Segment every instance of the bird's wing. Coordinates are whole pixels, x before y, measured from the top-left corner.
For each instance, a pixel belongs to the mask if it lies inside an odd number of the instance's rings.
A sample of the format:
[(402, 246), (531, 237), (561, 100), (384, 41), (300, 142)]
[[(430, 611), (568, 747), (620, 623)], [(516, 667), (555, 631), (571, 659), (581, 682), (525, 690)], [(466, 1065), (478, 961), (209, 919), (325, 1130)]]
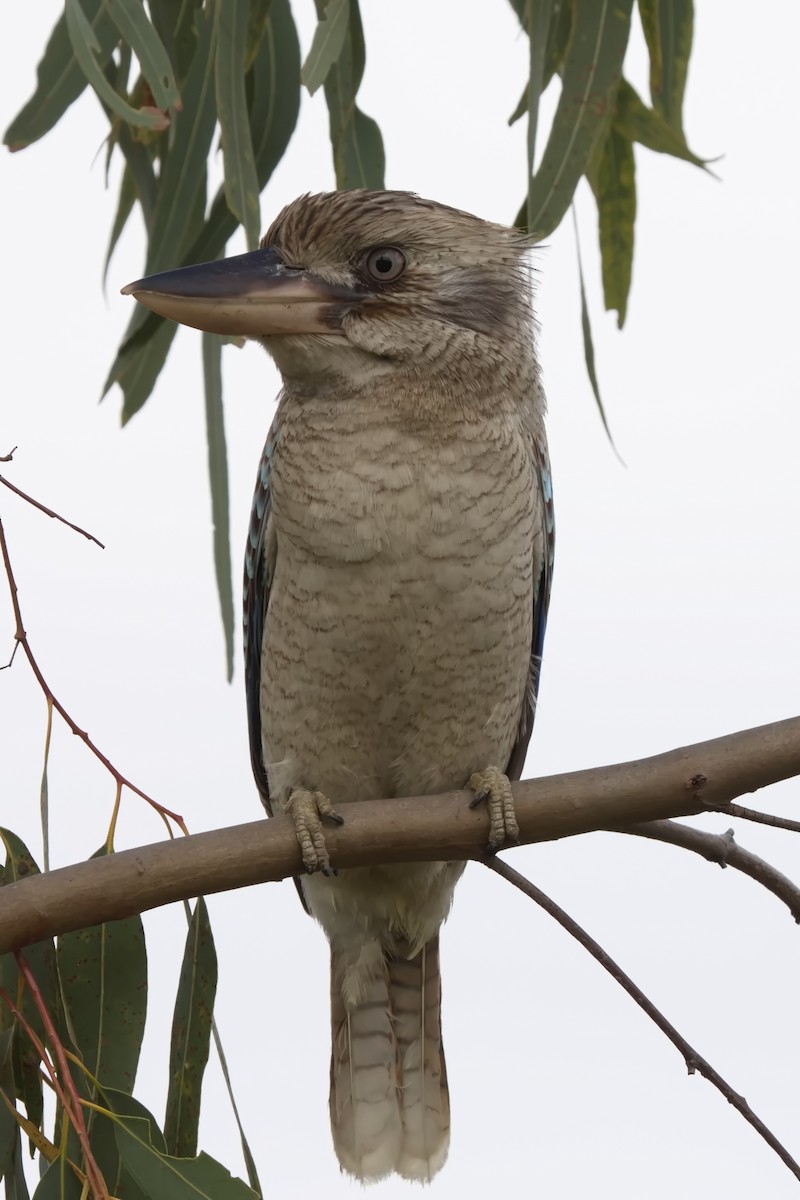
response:
[(261, 661), (264, 626), (275, 563), (276, 546), (271, 524), (271, 500), (270, 481), (275, 451), (280, 435), (280, 428), (276, 418), (269, 432), (259, 465), (251, 512), (244, 570), (243, 638), (244, 646), (246, 696), (252, 769), (263, 804), (271, 816), (268, 779), (263, 757), (261, 733), (260, 698)]
[(549, 601), (554, 557), (555, 531), (552, 486), (549, 458), (546, 441), (543, 433), (532, 441), (533, 485), (540, 493), (539, 513), (541, 521), (537, 532), (541, 547), (541, 561), (538, 579), (534, 586), (532, 640), (528, 682), (517, 734), (506, 769), (509, 779), (520, 779), (533, 727)]

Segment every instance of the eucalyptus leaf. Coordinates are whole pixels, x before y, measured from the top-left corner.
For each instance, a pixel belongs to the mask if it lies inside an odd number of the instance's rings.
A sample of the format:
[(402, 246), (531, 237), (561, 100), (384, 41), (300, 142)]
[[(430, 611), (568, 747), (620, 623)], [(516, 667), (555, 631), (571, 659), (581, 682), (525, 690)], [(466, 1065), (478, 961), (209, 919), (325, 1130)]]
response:
[(74, 54), (86, 78), (102, 101), (130, 125), (155, 130), (163, 129), (169, 126), (169, 118), (157, 110), (144, 108), (135, 109), (124, 100), (108, 82), (102, 69), (107, 58), (103, 54), (102, 46), (97, 38), (79, 0), (65, 0), (65, 13), (67, 29)]
[(302, 70), (302, 80), (311, 95), (323, 84), (333, 63), (339, 58), (347, 36), (350, 7), (349, 0), (328, 0), (313, 37), (312, 44)]
[(170, 1071), (164, 1133), (169, 1151), (182, 1157), (196, 1154), (202, 1082), (208, 1058), (217, 980), (217, 961), (212, 932), (204, 899), (198, 898), (187, 935), (174, 1013), (170, 1054)]
[(260, 234), (259, 187), (249, 120), (245, 86), (245, 59), (249, 21), (249, 0), (239, 0), (234, 4), (218, 0), (216, 8), (216, 56), (215, 60), (216, 102), (222, 140), (225, 194), (229, 209), (245, 228), (248, 249), (256, 249)]
[(228, 472), (222, 391), (221, 357), (222, 339), (214, 334), (202, 333), (202, 346), (209, 475), (211, 494), (214, 559), (216, 580), (226, 646), (227, 678), (231, 681), (233, 672), (234, 616), (232, 589), (232, 564), (231, 559)]
[(148, 18), (141, 0), (103, 0), (104, 7), (113, 21), (126, 45), (135, 53), (153, 96), (156, 105), (163, 110), (182, 107), (172, 65), (166, 50), (154, 26)]
[[(130, 917), (67, 933), (59, 937), (57, 953), (62, 992), (77, 1050), (91, 1075), (102, 1085), (130, 1092), (133, 1088), (144, 1031), (147, 996), (147, 961), (142, 921), (138, 914)], [(93, 858), (106, 854), (104, 847)]]
[[(37, 85), (33, 95), (12, 121), (4, 135), (4, 143), (16, 151), (40, 139), (56, 125), (67, 109), (84, 91), (88, 81), (75, 56), (67, 27), (66, 16), (62, 14), (53, 29), (37, 69)], [(98, 45), (97, 57), (99, 65), (104, 66), (118, 41), (118, 32), (105, 10), (101, 0), (83, 0), (84, 10)]]
[(517, 225), (528, 229), (539, 241), (553, 232), (568, 209), (580, 178), (586, 171), (592, 151), (612, 112), (630, 28), (632, 0), (576, 0), (575, 20), (572, 37), (564, 62), (561, 94), (541, 162), (532, 181), (527, 201), (518, 214)]

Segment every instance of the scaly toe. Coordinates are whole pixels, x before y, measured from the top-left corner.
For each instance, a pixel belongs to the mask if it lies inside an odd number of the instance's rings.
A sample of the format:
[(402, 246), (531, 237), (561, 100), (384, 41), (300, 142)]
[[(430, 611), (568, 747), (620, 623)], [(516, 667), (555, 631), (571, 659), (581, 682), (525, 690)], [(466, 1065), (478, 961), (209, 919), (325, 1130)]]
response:
[(319, 871), (326, 875), (333, 875), (337, 872), (331, 867), (322, 826), (322, 819), (328, 819), (339, 825), (344, 823), (343, 818), (335, 811), (329, 798), (322, 792), (297, 789), (292, 792), (285, 809), (292, 817), (299, 846), (301, 850), (304, 869), (310, 874)]
[(490, 821), (489, 850), (495, 852), (510, 843), (515, 843), (519, 837), (519, 827), (516, 817), (510, 783), (507, 776), (496, 767), (491, 766), (482, 771), (474, 773), (469, 780), (468, 788), (474, 791), (475, 795), (470, 807), (474, 808), (487, 801)]

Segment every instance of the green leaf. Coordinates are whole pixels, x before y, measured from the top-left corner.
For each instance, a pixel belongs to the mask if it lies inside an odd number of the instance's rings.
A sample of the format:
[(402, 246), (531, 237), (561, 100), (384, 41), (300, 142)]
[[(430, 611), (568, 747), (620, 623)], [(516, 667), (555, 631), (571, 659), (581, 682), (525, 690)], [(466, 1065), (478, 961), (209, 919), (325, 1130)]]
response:
[[(4, 142), (14, 151), (21, 149), (41, 138), (55, 126), (66, 110), (80, 95), (87, 85), (87, 79), (75, 57), (67, 28), (66, 17), (62, 14), (52, 31), (43, 55), (37, 67), (37, 85), (33, 95), (11, 122), (4, 136)], [(98, 60), (103, 66), (110, 56), (118, 40), (118, 32), (103, 8), (102, 0), (84, 0), (84, 8), (99, 46)]]
[[(146, 274), (176, 266), (202, 225), (205, 202), (207, 162), (216, 120), (214, 77), (214, 23), (211, 14), (198, 16), (199, 36), (196, 51), (183, 91), (184, 109), (174, 117), (172, 142), (158, 182), (158, 195), (147, 253)], [(147, 312), (141, 306), (137, 306), (141, 313)], [(141, 321), (131, 322), (137, 327)]]
[(33, 1200), (81, 1200), (83, 1193), (82, 1184), (64, 1157), (60, 1156), (47, 1167), (34, 1193)]
[(165, 1121), (165, 1137), (169, 1150), (182, 1156), (193, 1156), (196, 1152), (202, 1081), (208, 1058), (217, 978), (217, 962), (212, 933), (204, 900), (198, 898), (188, 932), (174, 1012), (170, 1053), (170, 1074)]
[[(58, 942), (58, 964), (64, 1000), (78, 1051), (89, 1072), (103, 1085), (130, 1092), (134, 1084), (144, 1030), (147, 998), (147, 962), (142, 920), (137, 915), (62, 935)], [(103, 856), (106, 852), (103, 846), (93, 857)]]
[(705, 160), (701, 159), (688, 148), (682, 133), (670, 126), (658, 112), (646, 106), (628, 81), (623, 79), (619, 87), (613, 124), (619, 133), (653, 151), (668, 154), (708, 170)]
[(527, 0), (527, 24), (529, 35), (528, 125), (527, 132), (527, 166), (529, 183), (528, 198), (527, 225), (531, 229), (534, 215), (532, 182), (534, 167), (537, 129), (540, 98), (542, 94), (546, 51), (552, 16), (552, 0)]
[(573, 222), (575, 235), (579, 276), (581, 308), (581, 320), (584, 345), (585, 365), (601, 420), (610, 443), (616, 452), (602, 401), (596, 372), (593, 342), (586, 293), (577, 223), (573, 208)]
[(287, 148), (298, 119), (301, 87), (300, 48), (289, 0), (272, 0), (265, 32), (252, 67), (253, 93), (250, 111), (250, 119), (259, 188), (263, 190)]
[(87, 79), (97, 94), (113, 111), (130, 125), (155, 130), (168, 128), (169, 120), (163, 113), (143, 108), (135, 109), (126, 102), (106, 80), (103, 69), (108, 56), (103, 54), (102, 47), (94, 33), (79, 0), (65, 0), (65, 13), (67, 29), (74, 54)]
[(130, 215), (137, 198), (136, 188), (129, 168), (126, 164), (120, 186), (117, 208), (113, 222), (103, 267), (102, 282), (105, 288), (108, 270), (113, 252)]
[(693, 0), (659, 0), (657, 8), (661, 59), (661, 72), (653, 74), (651, 52), (651, 95), (653, 106), (673, 129), (683, 135), (683, 123), (682, 110), (688, 70), (688, 64), (692, 46), (694, 13)]
[(635, 168), (633, 146), (627, 137), (612, 127), (605, 141), (595, 178), (591, 180), (598, 208), (600, 242), (605, 309), (618, 311), (618, 328), (624, 325), (631, 280), (634, 245), (634, 229), (636, 210)]
[(195, 53), (197, 42), (196, 18), (204, 0), (149, 0), (148, 5), (154, 27), (164, 46), (176, 74), (179, 86), (185, 81)]
[(143, 1119), (147, 1124), (149, 1140), (158, 1153), (166, 1154), (166, 1145), (163, 1135), (151, 1113), (133, 1097), (110, 1088), (100, 1089), (99, 1102), (108, 1108), (109, 1114), (99, 1111), (94, 1111), (90, 1132), (90, 1139), (92, 1151), (109, 1187), (111, 1195), (122, 1200), (146, 1200), (145, 1194), (124, 1166), (120, 1157), (116, 1139), (116, 1122), (111, 1114), (125, 1118)]
[(29, 1200), (29, 1193), (26, 1182), (23, 1166), (23, 1157), (21, 1137), (18, 1129), (15, 1141), (12, 1160), (5, 1174), (4, 1180), (5, 1190), (5, 1200)]
[(116, 1136), (120, 1154), (126, 1166), (146, 1194), (152, 1197), (167, 1197), (171, 1200), (252, 1200), (257, 1195), (241, 1180), (234, 1177), (219, 1163), (204, 1153), (196, 1158), (178, 1158), (159, 1154), (150, 1143), (147, 1122), (140, 1119), (127, 1118), (116, 1123)]
[(257, 248), (260, 233), (259, 188), (245, 91), (245, 58), (249, 20), (249, 1), (241, 0), (234, 4), (218, 0), (216, 7), (217, 36), (216, 53), (216, 100), (222, 139), (225, 196), (230, 209), (245, 228), (248, 249)]
[(654, 80), (660, 81), (662, 70), (662, 60), (659, 12), (661, 0), (638, 0), (638, 10), (650, 60), (650, 75), (651, 87)]
[(250, 15), (245, 62), (245, 70), (249, 72), (259, 50), (268, 22), (272, 0), (250, 0)]
[[(337, 188), (384, 188), (385, 157), (382, 139), (377, 123), (358, 108), (355, 101), (364, 71), (365, 49), (358, 0), (349, 0), (348, 34), (339, 56), (327, 74), (324, 85), (329, 112), (329, 124)], [(322, 16), (322, 0), (316, 0), (317, 14)]]
[(121, 348), (104, 389), (104, 395), (113, 383), (118, 383), (123, 391), (122, 425), (126, 424), (144, 404), (151, 393), (166, 359), (170, 346), (179, 327), (173, 322), (159, 318), (154, 322), (155, 332), (143, 345), (127, 344)]
[(42, 828), (43, 856), (44, 870), (48, 871), (50, 867), (49, 846), (50, 842), (49, 833), (49, 800), (48, 767), (52, 732), (53, 702), (48, 698), (47, 709), (47, 717), (45, 746), (42, 776), (40, 786), (40, 811)]
[(209, 474), (211, 494), (214, 556), (216, 579), (225, 638), (228, 682), (232, 679), (233, 667), (234, 613), (231, 583), (232, 572), (230, 536), (228, 470), (222, 392), (221, 357), (222, 339), (214, 334), (202, 333), (202, 345)]
[[(41, 1124), (43, 1110), (42, 1087), (39, 1071), (39, 1057), (24, 1031), (5, 1010), (4, 1006), (0, 1006), (0, 1029), (14, 1023), (13, 1067), (18, 1096), (22, 1099), (29, 1119), (37, 1125)], [(63, 1027), (63, 1015), (52, 940), (46, 940), (24, 947), (24, 957), (52, 1018), (57, 1031)], [(2, 883), (7, 884), (39, 873), (39, 868), (24, 843), (9, 830), (0, 828), (0, 838), (6, 850), (6, 860)], [(16, 999), (19, 989), (19, 977), (17, 963), (14, 954), (0, 955), (0, 983), (11, 997)], [(24, 1018), (43, 1042), (47, 1041), (44, 1024), (28, 987), (23, 990), (22, 1011)]]
[(261, 1197), (264, 1193), (257, 1172), (255, 1162), (244, 1129), (234, 1094), (227, 1061), (216, 1022), (212, 1022), (212, 1032), (215, 1046), (231, 1106), (239, 1132), (243, 1155), (251, 1188)]
[(9, 1027), (0, 1031), (0, 1094), (0, 1157), (0, 1180), (9, 1172), (13, 1173), (14, 1157), (17, 1139), (17, 1124), (3, 1099), (4, 1095), (13, 1106), (16, 1094), (12, 1060), (12, 1046), (14, 1030)]
[[(198, 17), (200, 32), (196, 53), (184, 89), (184, 110), (175, 116), (173, 142), (158, 181), (158, 192), (149, 240), (145, 274), (181, 264), (181, 256), (202, 227), (205, 203), (207, 160), (216, 117), (214, 91), (213, 18), (206, 15)], [(123, 389), (123, 424), (146, 403), (162, 367), (178, 326), (150, 313), (141, 305), (136, 305), (121, 345), (104, 385), (104, 396), (115, 382)]]
[(103, 0), (103, 4), (118, 30), (123, 40), (135, 53), (158, 108), (163, 110), (182, 107), (171, 62), (154, 26), (148, 18), (141, 0)]
[(311, 95), (323, 84), (332, 65), (339, 57), (347, 35), (350, 7), (349, 0), (328, 0), (322, 16), (317, 25), (309, 52), (302, 69), (302, 80)]
[[(551, 0), (551, 16), (547, 38), (541, 94), (546, 90), (554, 75), (560, 72), (570, 39), (574, 9), (573, 0)], [(528, 112), (529, 85), (526, 84), (519, 102), (508, 121), (509, 127)]]
[(130, 174), (141, 208), (146, 230), (149, 236), (152, 228), (157, 196), (157, 185), (150, 149), (133, 138), (127, 126), (121, 124), (117, 130), (117, 142), (126, 162), (126, 167)]
[(595, 143), (610, 119), (630, 28), (632, 0), (577, 0), (572, 38), (565, 58), (562, 76), (562, 90), (543, 157), (531, 184), (528, 200), (518, 214), (517, 224), (533, 233), (539, 241), (553, 232), (568, 209), (578, 182), (586, 170)]

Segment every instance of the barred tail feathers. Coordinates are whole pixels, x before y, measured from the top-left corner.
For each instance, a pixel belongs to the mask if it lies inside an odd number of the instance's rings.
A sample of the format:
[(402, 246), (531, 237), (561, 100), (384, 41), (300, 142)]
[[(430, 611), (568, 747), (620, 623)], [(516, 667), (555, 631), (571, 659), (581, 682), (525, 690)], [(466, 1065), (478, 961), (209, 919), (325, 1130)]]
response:
[(384, 951), (378, 944), (360, 948), (356, 963), (345, 950), (331, 949), (332, 1042), (330, 1112), (334, 1146), (342, 1169), (364, 1181), (378, 1180), (394, 1172), (410, 1180), (429, 1181), (446, 1160), (449, 1141), (449, 1102), (440, 1028), (440, 988), (438, 934), (411, 959), (405, 958), (406, 942)]

